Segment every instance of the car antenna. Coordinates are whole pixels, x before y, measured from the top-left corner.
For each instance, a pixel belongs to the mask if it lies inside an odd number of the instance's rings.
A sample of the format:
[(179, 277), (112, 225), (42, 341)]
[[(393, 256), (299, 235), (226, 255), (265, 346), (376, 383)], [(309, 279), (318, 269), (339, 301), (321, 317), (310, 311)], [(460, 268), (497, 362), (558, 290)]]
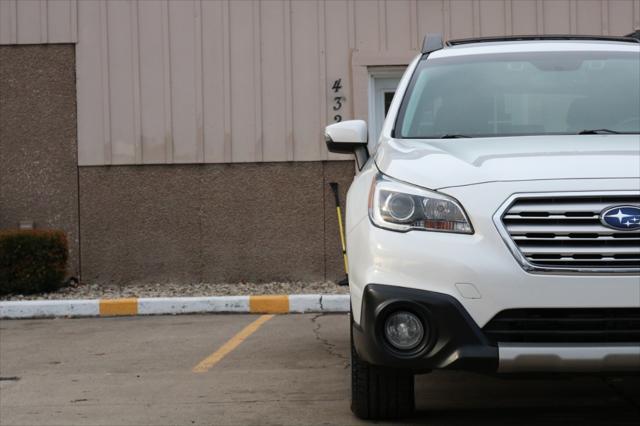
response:
[(421, 51), (422, 54), (427, 54), (437, 50), (443, 49), (444, 46), (442, 34), (436, 33), (430, 33), (425, 35), (422, 46)]

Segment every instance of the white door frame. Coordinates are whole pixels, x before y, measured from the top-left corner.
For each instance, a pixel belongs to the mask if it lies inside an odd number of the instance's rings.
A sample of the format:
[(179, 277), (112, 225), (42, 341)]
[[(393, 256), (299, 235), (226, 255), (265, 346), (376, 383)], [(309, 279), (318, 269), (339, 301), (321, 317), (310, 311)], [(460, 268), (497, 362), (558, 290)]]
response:
[(368, 85), (368, 118), (369, 144), (370, 148), (374, 148), (378, 142), (378, 138), (384, 122), (384, 92), (395, 91), (406, 67), (391, 66), (389, 67), (368, 67), (369, 80)]

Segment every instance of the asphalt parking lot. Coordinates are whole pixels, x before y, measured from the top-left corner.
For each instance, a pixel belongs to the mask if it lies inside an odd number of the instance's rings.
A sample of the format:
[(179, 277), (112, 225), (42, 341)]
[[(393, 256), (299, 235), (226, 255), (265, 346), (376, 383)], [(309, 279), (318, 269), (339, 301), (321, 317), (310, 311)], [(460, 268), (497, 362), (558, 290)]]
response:
[[(42, 425), (241, 424), (362, 424), (351, 415), (349, 408), (348, 320), (346, 315), (285, 315), (270, 317), (251, 315), (210, 315), (75, 319), (7, 320), (0, 321), (0, 425)], [(572, 378), (502, 379), (458, 372), (441, 372), (416, 378), (418, 413), (402, 424), (456, 425), (465, 424), (603, 424), (637, 424), (640, 420), (640, 377), (600, 378), (594, 377)]]

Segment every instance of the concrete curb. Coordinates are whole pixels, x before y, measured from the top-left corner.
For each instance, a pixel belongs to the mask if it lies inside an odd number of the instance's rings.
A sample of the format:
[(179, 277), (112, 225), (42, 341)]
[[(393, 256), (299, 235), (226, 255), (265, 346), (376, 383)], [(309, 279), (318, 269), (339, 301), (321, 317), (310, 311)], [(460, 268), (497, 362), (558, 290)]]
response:
[(0, 301), (0, 318), (11, 319), (43, 318), (50, 317), (100, 317), (175, 314), (209, 313), (265, 313), (272, 314), (349, 312), (350, 295), (321, 294), (305, 294), (301, 295), (228, 296), (196, 297), (140, 298), (75, 300)]

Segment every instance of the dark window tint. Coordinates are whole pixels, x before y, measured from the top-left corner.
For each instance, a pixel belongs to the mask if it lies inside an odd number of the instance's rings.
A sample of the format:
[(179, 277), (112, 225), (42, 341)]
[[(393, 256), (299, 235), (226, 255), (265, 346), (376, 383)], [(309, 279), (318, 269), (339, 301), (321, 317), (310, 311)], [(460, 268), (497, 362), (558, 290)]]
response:
[(384, 114), (386, 118), (388, 112), (395, 93), (396, 92), (385, 92), (384, 95)]

